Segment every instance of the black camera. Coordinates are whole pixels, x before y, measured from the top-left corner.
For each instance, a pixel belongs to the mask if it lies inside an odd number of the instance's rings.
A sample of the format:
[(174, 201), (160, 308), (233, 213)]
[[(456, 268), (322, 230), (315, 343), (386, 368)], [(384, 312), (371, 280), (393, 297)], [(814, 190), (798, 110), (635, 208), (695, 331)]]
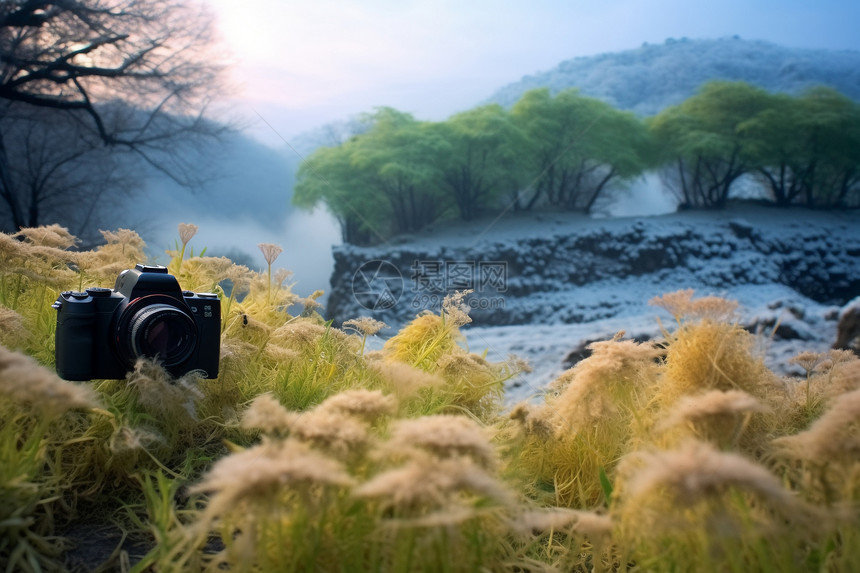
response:
[(166, 267), (137, 264), (135, 268), (123, 271), (118, 277), (113, 290), (105, 288), (89, 288), (84, 292), (63, 291), (52, 306), (57, 310), (56, 343), (56, 370), (65, 380), (116, 379), (124, 378), (140, 357), (156, 358), (172, 376), (180, 376), (192, 371), (200, 371), (205, 378), (214, 378), (218, 376), (220, 343), (220, 301), (216, 294), (182, 291), (176, 278), (169, 274)]

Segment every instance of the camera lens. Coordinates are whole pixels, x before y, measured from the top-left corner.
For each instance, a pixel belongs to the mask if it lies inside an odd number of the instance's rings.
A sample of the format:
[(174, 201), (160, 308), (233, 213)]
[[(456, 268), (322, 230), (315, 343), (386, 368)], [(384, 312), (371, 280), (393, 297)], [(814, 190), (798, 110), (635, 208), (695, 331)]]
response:
[(135, 356), (158, 357), (166, 367), (174, 366), (182, 363), (192, 354), (196, 340), (196, 325), (188, 315), (175, 307), (165, 304), (155, 304), (146, 307), (135, 313), (128, 323), (131, 350)]

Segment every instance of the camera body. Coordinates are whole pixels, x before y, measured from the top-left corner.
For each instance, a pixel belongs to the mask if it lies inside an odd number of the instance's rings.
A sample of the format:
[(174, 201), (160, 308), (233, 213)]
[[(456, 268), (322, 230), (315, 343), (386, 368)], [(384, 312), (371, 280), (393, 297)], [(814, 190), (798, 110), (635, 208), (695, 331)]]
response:
[(176, 278), (169, 274), (166, 267), (137, 264), (135, 268), (123, 271), (118, 277), (113, 290), (105, 288), (89, 288), (84, 292), (63, 291), (52, 306), (57, 310), (56, 341), (56, 368), (60, 377), (72, 381), (99, 379), (121, 379), (131, 370), (139, 357), (156, 358), (172, 376), (180, 376), (192, 371), (201, 371), (206, 378), (217, 378), (219, 365), (221, 316), (220, 301), (216, 294), (182, 291)]

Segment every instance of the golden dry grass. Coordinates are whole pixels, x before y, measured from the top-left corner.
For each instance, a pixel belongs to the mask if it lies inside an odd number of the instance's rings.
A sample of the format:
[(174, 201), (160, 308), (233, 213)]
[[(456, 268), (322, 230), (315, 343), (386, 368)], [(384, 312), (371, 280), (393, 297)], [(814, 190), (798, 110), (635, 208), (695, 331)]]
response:
[[(262, 245), (268, 266), (257, 273), (223, 258), (191, 256), (195, 227), (185, 223), (168, 266), (185, 288), (218, 292), (222, 306), (221, 374), (218, 379), (171, 378), (153, 361), (141, 361), (124, 380), (68, 383), (50, 371), (55, 318), (49, 306), (60, 290), (111, 284), (116, 273), (143, 259), (143, 243), (133, 231), (103, 232), (106, 244), (92, 251), (74, 251), (75, 239), (57, 227), (26, 230), (19, 240), (0, 234), (0, 470), (0, 560), (7, 571), (63, 570), (68, 527), (94, 519), (118, 527), (149, 549), (135, 570), (557, 571), (568, 570), (852, 571), (860, 562), (859, 360), (846, 352), (801, 355), (795, 359), (807, 376), (779, 380), (755, 354), (752, 336), (737, 325), (735, 303), (682, 290), (657, 300), (676, 320), (658, 343), (639, 343), (619, 337), (592, 344), (592, 355), (562, 375), (543, 398), (505, 410), (502, 382), (524, 365), (492, 363), (466, 349), (460, 329), (470, 321), (461, 294), (446, 300), (439, 314), (422, 314), (390, 338), (381, 351), (365, 352), (365, 341), (383, 326), (364, 316), (335, 329), (318, 315), (313, 295), (297, 317), (285, 311), (297, 298), (286, 283), (287, 273), (272, 267), (280, 253), (276, 245)], [(128, 569), (128, 555), (121, 546), (100, 565), (107, 569)]]

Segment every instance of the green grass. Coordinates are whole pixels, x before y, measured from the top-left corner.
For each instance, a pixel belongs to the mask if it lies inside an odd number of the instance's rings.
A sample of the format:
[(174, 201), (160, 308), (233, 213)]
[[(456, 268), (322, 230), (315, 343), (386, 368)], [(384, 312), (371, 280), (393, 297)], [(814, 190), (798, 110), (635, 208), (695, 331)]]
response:
[(798, 358), (810, 368), (802, 379), (783, 380), (769, 372), (751, 351), (753, 339), (734, 322), (731, 303), (680, 291), (658, 300), (677, 320), (659, 344), (639, 344), (619, 337), (594, 344), (592, 355), (561, 376), (542, 402), (504, 409), (503, 382), (518, 372), (465, 350), (459, 329), (469, 321), (459, 297), (448, 299), (438, 314), (418, 317), (389, 340), (381, 351), (366, 352), (366, 338), (381, 325), (355, 320), (343, 331), (322, 320), (311, 297), (298, 317), (285, 311), (299, 300), (284, 283), (286, 274), (270, 267), (278, 250), (266, 245), (270, 266), (258, 273), (221, 258), (185, 256), (189, 229), (169, 264), (184, 288), (222, 294), (222, 359), (219, 379), (169, 378), (157, 364), (142, 361), (126, 379), (69, 383), (53, 374), (54, 311), (49, 307), (61, 290), (111, 285), (117, 273), (143, 259), (143, 243), (131, 230), (105, 234), (106, 245), (88, 253), (72, 251), (73, 239), (56, 226), (25, 231), (23, 240), (0, 236), (0, 571), (57, 571), (69, 568), (76, 532), (106, 525), (118, 533), (116, 543), (90, 558), (85, 567), (137, 571), (738, 571), (853, 571), (860, 567), (860, 463), (855, 456), (860, 418), (860, 360), (843, 352)]

